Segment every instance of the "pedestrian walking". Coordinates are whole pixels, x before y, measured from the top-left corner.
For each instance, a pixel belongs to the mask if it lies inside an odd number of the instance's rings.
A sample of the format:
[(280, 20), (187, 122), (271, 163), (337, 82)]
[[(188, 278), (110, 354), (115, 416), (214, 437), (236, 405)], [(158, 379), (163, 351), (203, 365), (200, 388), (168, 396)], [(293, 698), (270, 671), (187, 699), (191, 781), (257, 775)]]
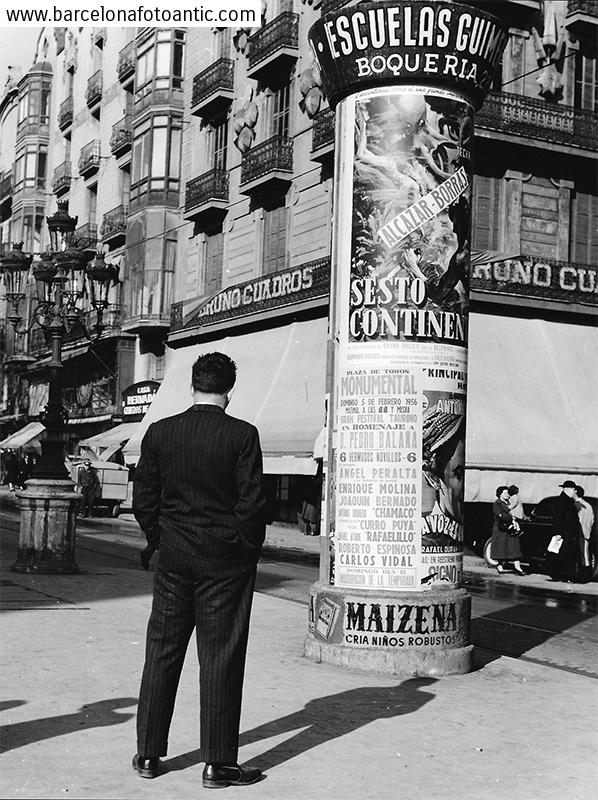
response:
[(152, 423), (145, 434), (134, 478), (133, 511), (149, 543), (140, 556), (146, 569), (156, 548), (159, 552), (154, 578), (153, 604), (147, 631), (146, 650), (137, 717), (137, 751), (132, 764), (142, 778), (154, 778), (160, 771), (160, 757), (165, 755), (177, 688), (188, 642), (195, 627), (200, 673), (200, 760), (205, 762), (201, 783), (208, 788), (252, 784), (264, 777), (259, 769), (238, 766), (238, 747), (242, 689), (251, 608), (257, 563), (265, 534), (266, 501), (263, 489), (262, 456), (257, 428), (224, 413), (236, 378), (236, 364), (221, 352), (199, 356), (192, 369), (193, 406), (181, 414)]
[(80, 513), (81, 518), (90, 516), (92, 508), (100, 490), (100, 484), (98, 475), (96, 470), (92, 465), (90, 459), (85, 459), (77, 474), (77, 483), (80, 489), (81, 494)]
[(504, 573), (505, 567), (512, 563), (514, 571), (521, 576), (525, 574), (521, 566), (520, 561), (522, 554), (519, 538), (521, 534), (521, 528), (512, 514), (509, 505), (509, 487), (500, 485), (496, 490), (496, 500), (493, 505), (493, 512), (494, 516), (492, 533), (491, 552), (491, 557), (499, 562), (496, 568), (499, 573)]
[(590, 553), (589, 547), (591, 535), (595, 519), (594, 512), (591, 506), (585, 499), (585, 489), (581, 486), (576, 484), (574, 499), (580, 524), (582, 536), (582, 556), (583, 566), (589, 580), (590, 578), (589, 572), (591, 568)]
[(552, 579), (556, 581), (582, 582), (584, 578), (582, 535), (582, 530), (575, 502), (576, 483), (571, 480), (565, 480), (563, 484), (559, 485), (562, 490), (556, 501), (553, 521), (552, 536), (547, 555), (547, 570)]

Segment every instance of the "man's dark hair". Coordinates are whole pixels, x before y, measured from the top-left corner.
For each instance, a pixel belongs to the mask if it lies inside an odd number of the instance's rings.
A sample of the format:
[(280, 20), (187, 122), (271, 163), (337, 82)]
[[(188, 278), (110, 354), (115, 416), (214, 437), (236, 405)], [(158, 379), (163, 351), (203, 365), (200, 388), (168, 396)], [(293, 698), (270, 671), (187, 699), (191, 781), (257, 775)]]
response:
[(214, 352), (199, 356), (192, 369), (192, 387), (196, 391), (213, 394), (225, 394), (231, 390), (236, 380), (236, 367), (235, 362), (223, 353)]
[(578, 496), (583, 498), (585, 495), (585, 490), (579, 485), (576, 486), (576, 491), (578, 495)]

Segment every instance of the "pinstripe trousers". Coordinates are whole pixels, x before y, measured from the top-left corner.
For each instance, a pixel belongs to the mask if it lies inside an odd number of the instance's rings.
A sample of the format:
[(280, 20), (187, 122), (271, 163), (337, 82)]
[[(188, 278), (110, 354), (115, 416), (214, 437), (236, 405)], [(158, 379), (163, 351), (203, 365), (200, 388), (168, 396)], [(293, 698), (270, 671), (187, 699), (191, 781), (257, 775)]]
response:
[(250, 616), (256, 572), (256, 563), (234, 563), (201, 561), (179, 550), (162, 545), (154, 576), (154, 595), (147, 633), (145, 662), (141, 685), (137, 721), (138, 753), (145, 757), (166, 756), (169, 731), (181, 672), (189, 640), (195, 627), (200, 674), (200, 760), (210, 763), (237, 763), (242, 690)]

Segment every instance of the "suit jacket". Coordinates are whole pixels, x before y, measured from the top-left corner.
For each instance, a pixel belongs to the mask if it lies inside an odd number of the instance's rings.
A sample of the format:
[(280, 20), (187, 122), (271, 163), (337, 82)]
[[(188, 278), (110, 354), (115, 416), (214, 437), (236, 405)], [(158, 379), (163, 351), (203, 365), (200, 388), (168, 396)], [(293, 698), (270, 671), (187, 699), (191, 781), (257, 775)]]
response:
[(197, 404), (181, 414), (151, 424), (142, 440), (141, 455), (134, 474), (133, 511), (150, 544), (164, 543), (200, 559), (223, 561), (257, 561), (265, 533), (264, 515), (266, 502), (263, 490), (262, 457), (258, 432), (253, 425), (225, 414), (223, 409), (215, 405)]

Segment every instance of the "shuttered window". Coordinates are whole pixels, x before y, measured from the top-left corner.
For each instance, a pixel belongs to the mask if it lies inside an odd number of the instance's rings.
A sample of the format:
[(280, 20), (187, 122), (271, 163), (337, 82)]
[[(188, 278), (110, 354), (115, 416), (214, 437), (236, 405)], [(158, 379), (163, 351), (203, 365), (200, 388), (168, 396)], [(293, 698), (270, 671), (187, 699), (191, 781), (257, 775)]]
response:
[(211, 294), (219, 290), (222, 286), (223, 259), (224, 239), (222, 231), (207, 234), (206, 240), (205, 255), (205, 294)]
[(473, 186), (472, 229), (473, 248), (480, 249), (498, 250), (498, 242), (499, 204), (500, 187), (501, 179), (494, 177), (475, 175)]
[(573, 262), (585, 264), (598, 264), (598, 198), (594, 195), (578, 192), (572, 196), (571, 252), (571, 258)]
[(270, 274), (285, 269), (287, 265), (287, 230), (288, 210), (284, 205), (274, 209), (264, 211), (263, 242), (263, 274)]

